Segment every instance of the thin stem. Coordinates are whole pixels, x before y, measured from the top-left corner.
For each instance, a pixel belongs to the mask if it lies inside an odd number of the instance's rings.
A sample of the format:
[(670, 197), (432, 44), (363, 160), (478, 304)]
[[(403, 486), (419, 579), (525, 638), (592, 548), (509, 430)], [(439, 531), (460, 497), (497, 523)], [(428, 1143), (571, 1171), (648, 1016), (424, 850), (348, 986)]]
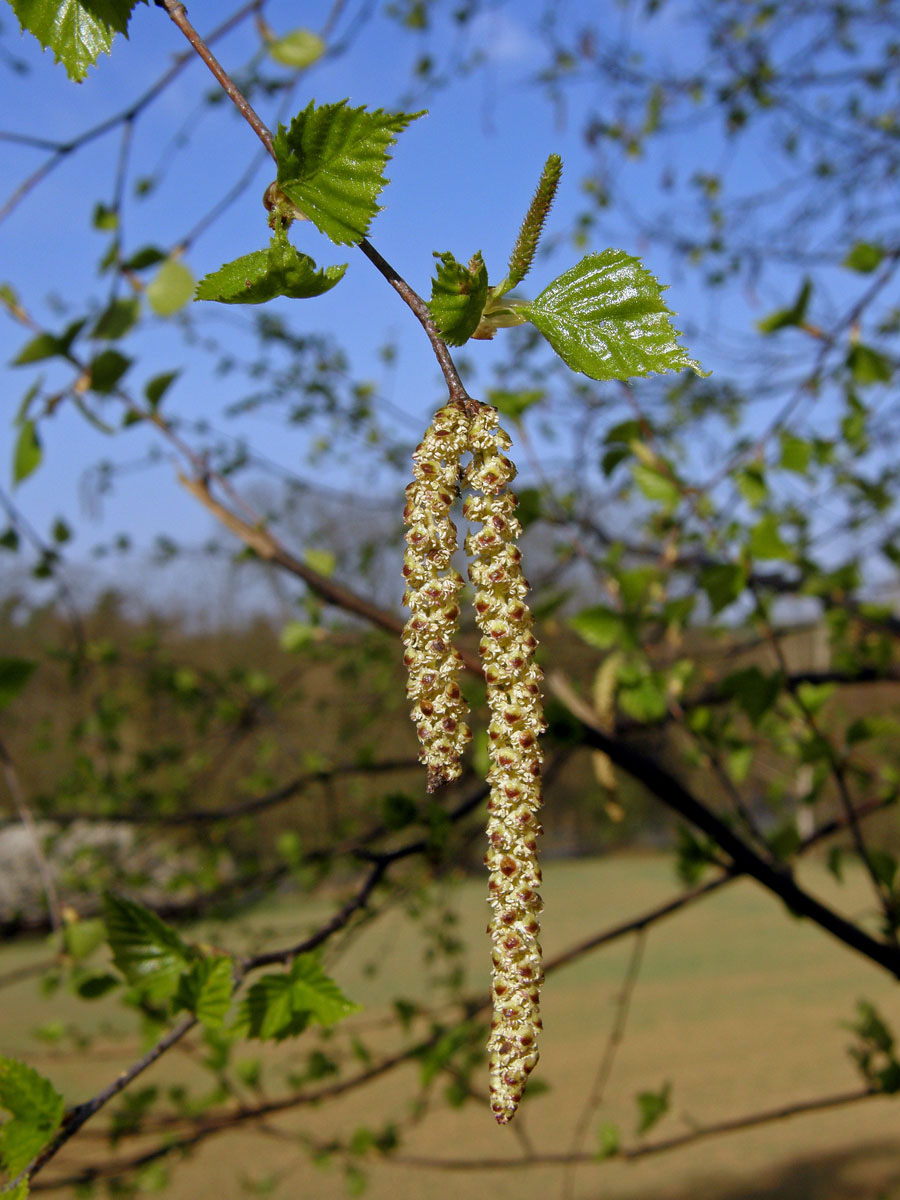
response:
[(204, 40), (197, 32), (188, 18), (185, 6), (180, 0), (155, 0), (157, 6), (164, 9), (186, 38), (196, 53), (207, 66), (225, 92), (257, 135), (269, 154), (275, 159), (272, 136), (264, 123), (215, 57)]

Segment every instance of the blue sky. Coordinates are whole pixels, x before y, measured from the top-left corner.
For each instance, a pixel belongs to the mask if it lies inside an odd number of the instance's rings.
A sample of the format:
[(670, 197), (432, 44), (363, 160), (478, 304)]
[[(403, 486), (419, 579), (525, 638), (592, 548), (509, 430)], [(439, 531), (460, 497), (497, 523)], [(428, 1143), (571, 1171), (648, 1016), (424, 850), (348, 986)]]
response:
[[(488, 59), (487, 69), (437, 92), (428, 102), (429, 114), (401, 135), (388, 171), (391, 182), (371, 234), (373, 243), (422, 294), (428, 294), (433, 251), (451, 249), (460, 260), (481, 249), (493, 280), (502, 274), (515, 231), (547, 154), (561, 153), (565, 164), (563, 183), (547, 231), (566, 230), (584, 201), (578, 182), (592, 165), (574, 109), (589, 87), (574, 87), (569, 107), (555, 110), (528, 84), (545, 59), (536, 0), (497, 4), (475, 22), (468, 35)], [(97, 433), (69, 404), (42, 426), (45, 464), (14, 496), (40, 533), (62, 514), (76, 531), (72, 557), (124, 530), (140, 548), (166, 530), (187, 543), (201, 543), (212, 531), (211, 520), (177, 485), (168, 451), (152, 470), (136, 469), (118, 479), (111, 496), (97, 498), (86, 470), (100, 458), (139, 465), (157, 441), (140, 426), (112, 439)], [(199, 102), (213, 82), (200, 62), (194, 62), (138, 121), (131, 151), (131, 179), (163, 165), (163, 182), (147, 200), (126, 199), (123, 226), (126, 253), (148, 242), (170, 247), (208, 210), (258, 152), (250, 129), (221, 105), (209, 110)], [(107, 238), (90, 227), (94, 204), (112, 198), (120, 135), (118, 128), (67, 159), (0, 226), (0, 279), (14, 284), (28, 310), (53, 329), (67, 322), (54, 306), (81, 305), (88, 294), (102, 305), (110, 284), (96, 272)], [(292, 238), (321, 265), (346, 261), (351, 265), (340, 287), (316, 301), (276, 302), (299, 329), (333, 333), (348, 349), (356, 378), (371, 378), (385, 398), (384, 418), (414, 441), (441, 397), (442, 387), (426, 339), (404, 306), (357, 250), (335, 247), (310, 226), (294, 225)], [(185, 44), (160, 8), (137, 6), (128, 42), (120, 39), (83, 84), (75, 87), (30, 38), (20, 38), (10, 14), (3, 13), (4, 44), (28, 63), (28, 75), (0, 72), (4, 129), (68, 140), (129, 103), (156, 79)], [(659, 250), (636, 243), (631, 221), (613, 211), (602, 217), (583, 250), (564, 243), (550, 262), (539, 262), (527, 283), (532, 295), (584, 252), (614, 244), (639, 255), (672, 288), (668, 295), (692, 352), (717, 371), (717, 356), (765, 311), (792, 298), (764, 283), (761, 295), (735, 290), (712, 298)], [(312, 98), (394, 108), (408, 84), (411, 61), (424, 49), (444, 49), (453, 33), (444, 25), (421, 41), (376, 16), (342, 58), (322, 61), (298, 79), (292, 113)], [(659, 180), (667, 169), (728, 169), (734, 181), (752, 186), (772, 169), (752, 137), (743, 139), (739, 153), (713, 134), (687, 130), (666, 139), (653, 159), (636, 159), (623, 168), (626, 205), (639, 217), (660, 204)], [(217, 379), (164, 319), (156, 319), (134, 342), (140, 363), (125, 380), (135, 388), (157, 372), (177, 367), (183, 372), (171, 395), (172, 406), (222, 428), (224, 409), (247, 389), (232, 378)], [(274, 170), (265, 161), (247, 191), (190, 249), (185, 260), (198, 278), (224, 261), (263, 246), (268, 236), (260, 197)], [(309, 465), (309, 433), (262, 414), (244, 419), (241, 428), (260, 453), (308, 478), (342, 488), (385, 479), (364, 462)], [(693, 45), (692, 32), (675, 3), (639, 34), (641, 48), (659, 61), (685, 61)], [(10, 462), (10, 418), (35, 371), (4, 368), (0, 464)], [(239, 70), (260, 44), (250, 22), (215, 45), (226, 68)], [(43, 160), (42, 150), (1, 142), (8, 191)], [(247, 310), (220, 309), (214, 322), (237, 348), (243, 345)], [(0, 321), (0, 363), (7, 364), (28, 335), (5, 318)], [(296, 4), (272, 2), (267, 17), (277, 34), (296, 27)], [(504, 348), (495, 343), (471, 343), (463, 357), (485, 371)], [(220, 4), (195, 2), (189, 12), (202, 33), (226, 13)], [(322, 23), (328, 4), (305, 5), (304, 20), (313, 30)], [(397, 366), (386, 371), (378, 352), (387, 339), (398, 346)], [(627, 26), (629, 14), (610, 2), (608, 20)], [(51, 365), (46, 372), (48, 386), (67, 377)], [(260, 103), (261, 116), (273, 123), (272, 106)]]

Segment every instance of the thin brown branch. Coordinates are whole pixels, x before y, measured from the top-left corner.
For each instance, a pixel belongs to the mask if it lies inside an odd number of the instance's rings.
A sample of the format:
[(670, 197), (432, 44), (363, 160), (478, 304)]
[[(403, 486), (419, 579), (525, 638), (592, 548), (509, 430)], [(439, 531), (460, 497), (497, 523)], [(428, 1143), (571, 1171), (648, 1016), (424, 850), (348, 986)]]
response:
[(270, 156), (275, 159), (271, 134), (263, 122), (212, 53), (207, 43), (196, 31), (187, 16), (185, 5), (179, 0), (155, 0), (156, 5), (165, 10), (173, 22), (187, 39), (193, 50), (203, 61), (265, 147)]

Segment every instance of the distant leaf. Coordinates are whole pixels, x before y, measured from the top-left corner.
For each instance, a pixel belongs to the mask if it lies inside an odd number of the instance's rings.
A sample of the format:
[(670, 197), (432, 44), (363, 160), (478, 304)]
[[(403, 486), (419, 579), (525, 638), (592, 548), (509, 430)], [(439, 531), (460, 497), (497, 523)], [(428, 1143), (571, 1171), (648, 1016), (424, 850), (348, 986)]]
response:
[(734, 698), (754, 724), (758, 724), (763, 715), (770, 710), (777, 699), (782, 686), (782, 674), (778, 671), (766, 674), (754, 665), (729, 674), (723, 680), (721, 686), (724, 694)]
[(268, 248), (242, 257), (228, 264), (201, 280), (196, 289), (196, 299), (236, 304), (259, 304), (279, 296), (294, 298), (309, 298), (323, 294), (339, 283), (346, 270), (346, 265), (328, 267), (319, 272), (312, 258), (297, 251), (290, 242), (284, 230), (277, 230), (273, 236)]
[(304, 69), (318, 60), (325, 53), (326, 44), (319, 35), (308, 29), (299, 28), (268, 43), (266, 52), (274, 61), (295, 69)]
[(159, 405), (163, 397), (173, 382), (178, 378), (181, 372), (176, 370), (159, 374), (150, 379), (145, 385), (144, 394), (151, 408), (155, 410)]
[(17, 657), (0, 657), (0, 710), (6, 708), (24, 689), (38, 665), (35, 661)]
[(149, 306), (158, 315), (164, 317), (172, 316), (190, 302), (193, 296), (195, 280), (191, 271), (183, 262), (169, 257), (160, 267), (157, 273), (147, 286), (145, 292)]
[(176, 1008), (183, 1008), (193, 1014), (209, 1029), (221, 1026), (230, 1006), (233, 988), (233, 964), (231, 958), (219, 955), (200, 959), (194, 962), (189, 970), (180, 979), (175, 998)]
[(618, 703), (622, 710), (639, 722), (650, 723), (662, 720), (668, 713), (668, 702), (665, 676), (661, 672), (645, 671), (638, 672), (633, 679), (629, 680), (627, 671), (623, 669), (619, 674)]
[(780, 464), (782, 468), (802, 475), (807, 472), (812, 456), (813, 448), (810, 442), (786, 431), (780, 433), (781, 451)]
[(166, 260), (167, 256), (164, 251), (155, 246), (148, 245), (140, 248), (132, 255), (122, 263), (123, 269), (135, 272), (146, 269)]
[(325, 974), (316, 955), (299, 955), (294, 961), (291, 970), (292, 987), (295, 1007), (302, 1004), (312, 1015), (314, 1020), (323, 1025), (328, 1026), (359, 1010), (359, 1006), (347, 999), (332, 979)]
[(604, 1122), (597, 1131), (597, 1146), (596, 1157), (598, 1161), (605, 1161), (619, 1153), (621, 1142), (621, 1138), (618, 1126), (609, 1122)]
[(639, 1093), (636, 1097), (639, 1109), (639, 1119), (637, 1129), (638, 1135), (648, 1132), (670, 1109), (671, 1086), (667, 1081), (658, 1092), (644, 1091)]
[(387, 181), (382, 173), (389, 158), (388, 149), (396, 141), (396, 136), (423, 113), (388, 113), (380, 109), (370, 113), (363, 108), (349, 108), (346, 100), (336, 104), (326, 104), (317, 108), (313, 101), (293, 119), (289, 128), (279, 126), (274, 142), (278, 168), (278, 183), (285, 194), (317, 227), (337, 244), (357, 244), (367, 233), (372, 219), (378, 211), (377, 199)]
[(111, 393), (132, 364), (133, 360), (113, 349), (108, 349), (95, 356), (89, 364), (90, 380), (90, 390), (100, 394), (107, 394)]
[(476, 253), (467, 266), (458, 262), (450, 252), (434, 255), (438, 260), (436, 275), (432, 281), (430, 309), (434, 321), (444, 340), (450, 345), (462, 346), (478, 328), (487, 299), (488, 285), (487, 271), (480, 252)]
[(848, 253), (841, 265), (849, 269), (862, 273), (869, 273), (877, 269), (883, 260), (885, 252), (882, 246), (866, 242), (856, 242)]
[(337, 563), (336, 555), (331, 551), (321, 548), (308, 548), (304, 554), (304, 560), (308, 566), (321, 575), (328, 577), (334, 574)]
[(140, 300), (136, 297), (113, 300), (100, 316), (91, 331), (90, 336), (99, 339), (115, 340), (123, 336), (134, 326), (140, 315)]
[(14, 485), (19, 484), (36, 470), (42, 461), (42, 448), (34, 421), (25, 419), (20, 425), (13, 456), (12, 479)]
[(616, 647), (629, 647), (634, 645), (634, 635), (622, 613), (603, 605), (597, 605), (586, 608), (569, 618), (568, 624), (588, 644), (599, 649), (608, 649)]
[(528, 408), (542, 401), (547, 393), (542, 389), (537, 388), (514, 390), (488, 388), (485, 397), (487, 403), (495, 407), (504, 415), (514, 420), (518, 420)]
[(662, 505), (665, 510), (670, 511), (677, 507), (682, 497), (682, 489), (678, 481), (662, 467), (652, 466), (641, 463), (632, 465), (632, 473), (639, 490), (647, 499)]
[(855, 382), (860, 385), (866, 385), (889, 382), (893, 374), (893, 367), (891, 362), (884, 354), (862, 343), (856, 343), (851, 348), (846, 359), (846, 364), (850, 371)]
[(107, 891), (104, 895), (104, 914), (109, 942), (115, 964), (129, 983), (138, 986), (157, 1002), (170, 999), (177, 989), (180, 977), (194, 958), (194, 952), (184, 943), (175, 930), (143, 906)]
[(794, 302), (791, 306), (776, 310), (764, 318), (757, 322), (757, 328), (761, 333), (770, 334), (784, 328), (801, 326), (805, 320), (812, 292), (812, 281), (806, 278)]
[(720, 563), (703, 567), (700, 573), (700, 586), (706, 592), (712, 612), (715, 615), (736, 601), (742, 593), (746, 584), (746, 573), (743, 567), (737, 564)]
[(311, 643), (317, 640), (321, 633), (320, 628), (312, 624), (298, 620), (291, 620), (282, 628), (279, 641), (282, 650), (289, 653), (296, 653)]
[(101, 202), (97, 202), (94, 207), (92, 215), (92, 226), (99, 231), (111, 231), (116, 229), (119, 223), (119, 217), (116, 209), (106, 205)]
[(324, 973), (315, 955), (300, 955), (287, 973), (265, 975), (250, 987), (239, 1009), (234, 1029), (248, 1037), (279, 1041), (302, 1032), (311, 1020), (329, 1026), (358, 1009), (348, 1000), (333, 981)]
[(137, 0), (9, 0), (22, 28), (34, 34), (44, 49), (51, 49), (56, 61), (62, 63), (72, 81), (81, 81), (102, 52), (109, 53), (116, 33), (126, 34), (129, 18)]
[(779, 529), (778, 521), (775, 515), (770, 513), (765, 516), (755, 525), (751, 528), (748, 543), (748, 548), (752, 556), (759, 559), (789, 559), (792, 555), (791, 547), (782, 539)]
[(749, 504), (754, 507), (760, 506), (768, 497), (768, 490), (763, 469), (758, 463), (752, 463), (740, 469), (734, 476), (735, 482), (740, 493)]
[(669, 321), (672, 314), (662, 300), (662, 287), (638, 259), (612, 249), (587, 256), (547, 287), (532, 303), (517, 308), (520, 314), (535, 325), (569, 367), (597, 380), (626, 379), (655, 372), (678, 371), (688, 368), (700, 375), (706, 374), (677, 341), (679, 333)]
[(25, 365), (56, 356), (64, 356), (70, 348), (73, 341), (87, 322), (83, 319), (79, 319), (71, 323), (59, 336), (44, 331), (28, 341), (11, 361), (11, 366)]

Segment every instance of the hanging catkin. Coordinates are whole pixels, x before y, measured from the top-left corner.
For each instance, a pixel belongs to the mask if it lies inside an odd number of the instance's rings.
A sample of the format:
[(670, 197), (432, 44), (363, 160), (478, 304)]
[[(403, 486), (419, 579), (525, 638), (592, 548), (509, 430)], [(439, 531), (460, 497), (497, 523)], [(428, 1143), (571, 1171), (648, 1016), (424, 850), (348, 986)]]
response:
[[(537, 739), (545, 728), (540, 695), (541, 670), (532, 658), (536, 647), (517, 539), (521, 533), (514, 494), (506, 489), (516, 470), (504, 453), (512, 443), (491, 406), (451, 401), (437, 412), (414, 456), (414, 480), (407, 489), (404, 603), (413, 611), (404, 631), (405, 661), (409, 674), (407, 687), (431, 790), (460, 776), (460, 756), (471, 735), (464, 719), (467, 713), (457, 680), (462, 661), (452, 642), (458, 626), (461, 578), (450, 564), (458, 542), (450, 513), (462, 477), (473, 493), (462, 506), (465, 519), (480, 526), (465, 539), (477, 621), (482, 632), (480, 649), (491, 717), (489, 727), (490, 759), (486, 866), (490, 873), (493, 1017), (489, 1041), (491, 1109), (502, 1125), (514, 1116), (530, 1073), (538, 1061), (539, 992), (543, 977), (539, 939), (540, 873), (537, 861), (542, 756)], [(463, 473), (459, 458), (469, 449), (473, 458)]]
[(489, 887), (493, 915), (488, 928), (492, 943), (493, 979), (493, 1018), (489, 1043), (492, 1111), (501, 1125), (513, 1118), (530, 1073), (538, 1061), (539, 991), (543, 978), (538, 918), (542, 904), (537, 890), (542, 879), (537, 860), (537, 837), (542, 831), (536, 815), (541, 804), (541, 754), (538, 739), (545, 727), (540, 694), (541, 671), (532, 658), (537, 644), (532, 632), (532, 616), (525, 601), (528, 585), (521, 570), (521, 554), (515, 543), (522, 529), (515, 516), (516, 496), (505, 490), (516, 469), (503, 452), (512, 445), (508, 434), (499, 426), (496, 409), (482, 405), (469, 425), (469, 445), (474, 455), (464, 477), (467, 485), (480, 494), (466, 499), (463, 516), (482, 527), (467, 536), (465, 547), (470, 558), (469, 575), (475, 589), (474, 605), (482, 636), (480, 644), (490, 710), (489, 740), (491, 761), (487, 852), (484, 860), (490, 872)]
[(407, 695), (413, 702), (412, 715), (422, 747), (419, 758), (427, 767), (429, 792), (461, 775), (460, 754), (472, 735), (464, 719), (468, 711), (457, 680), (463, 662), (453, 644), (460, 612), (458, 597), (464, 581), (450, 563), (457, 546), (456, 528), (450, 518), (450, 509), (459, 492), (460, 456), (467, 447), (469, 418), (463, 403), (451, 402), (439, 409), (414, 454), (414, 481), (407, 487), (404, 519), (408, 526), (403, 574), (407, 583), (403, 600), (412, 612), (403, 632), (404, 660), (408, 672)]

